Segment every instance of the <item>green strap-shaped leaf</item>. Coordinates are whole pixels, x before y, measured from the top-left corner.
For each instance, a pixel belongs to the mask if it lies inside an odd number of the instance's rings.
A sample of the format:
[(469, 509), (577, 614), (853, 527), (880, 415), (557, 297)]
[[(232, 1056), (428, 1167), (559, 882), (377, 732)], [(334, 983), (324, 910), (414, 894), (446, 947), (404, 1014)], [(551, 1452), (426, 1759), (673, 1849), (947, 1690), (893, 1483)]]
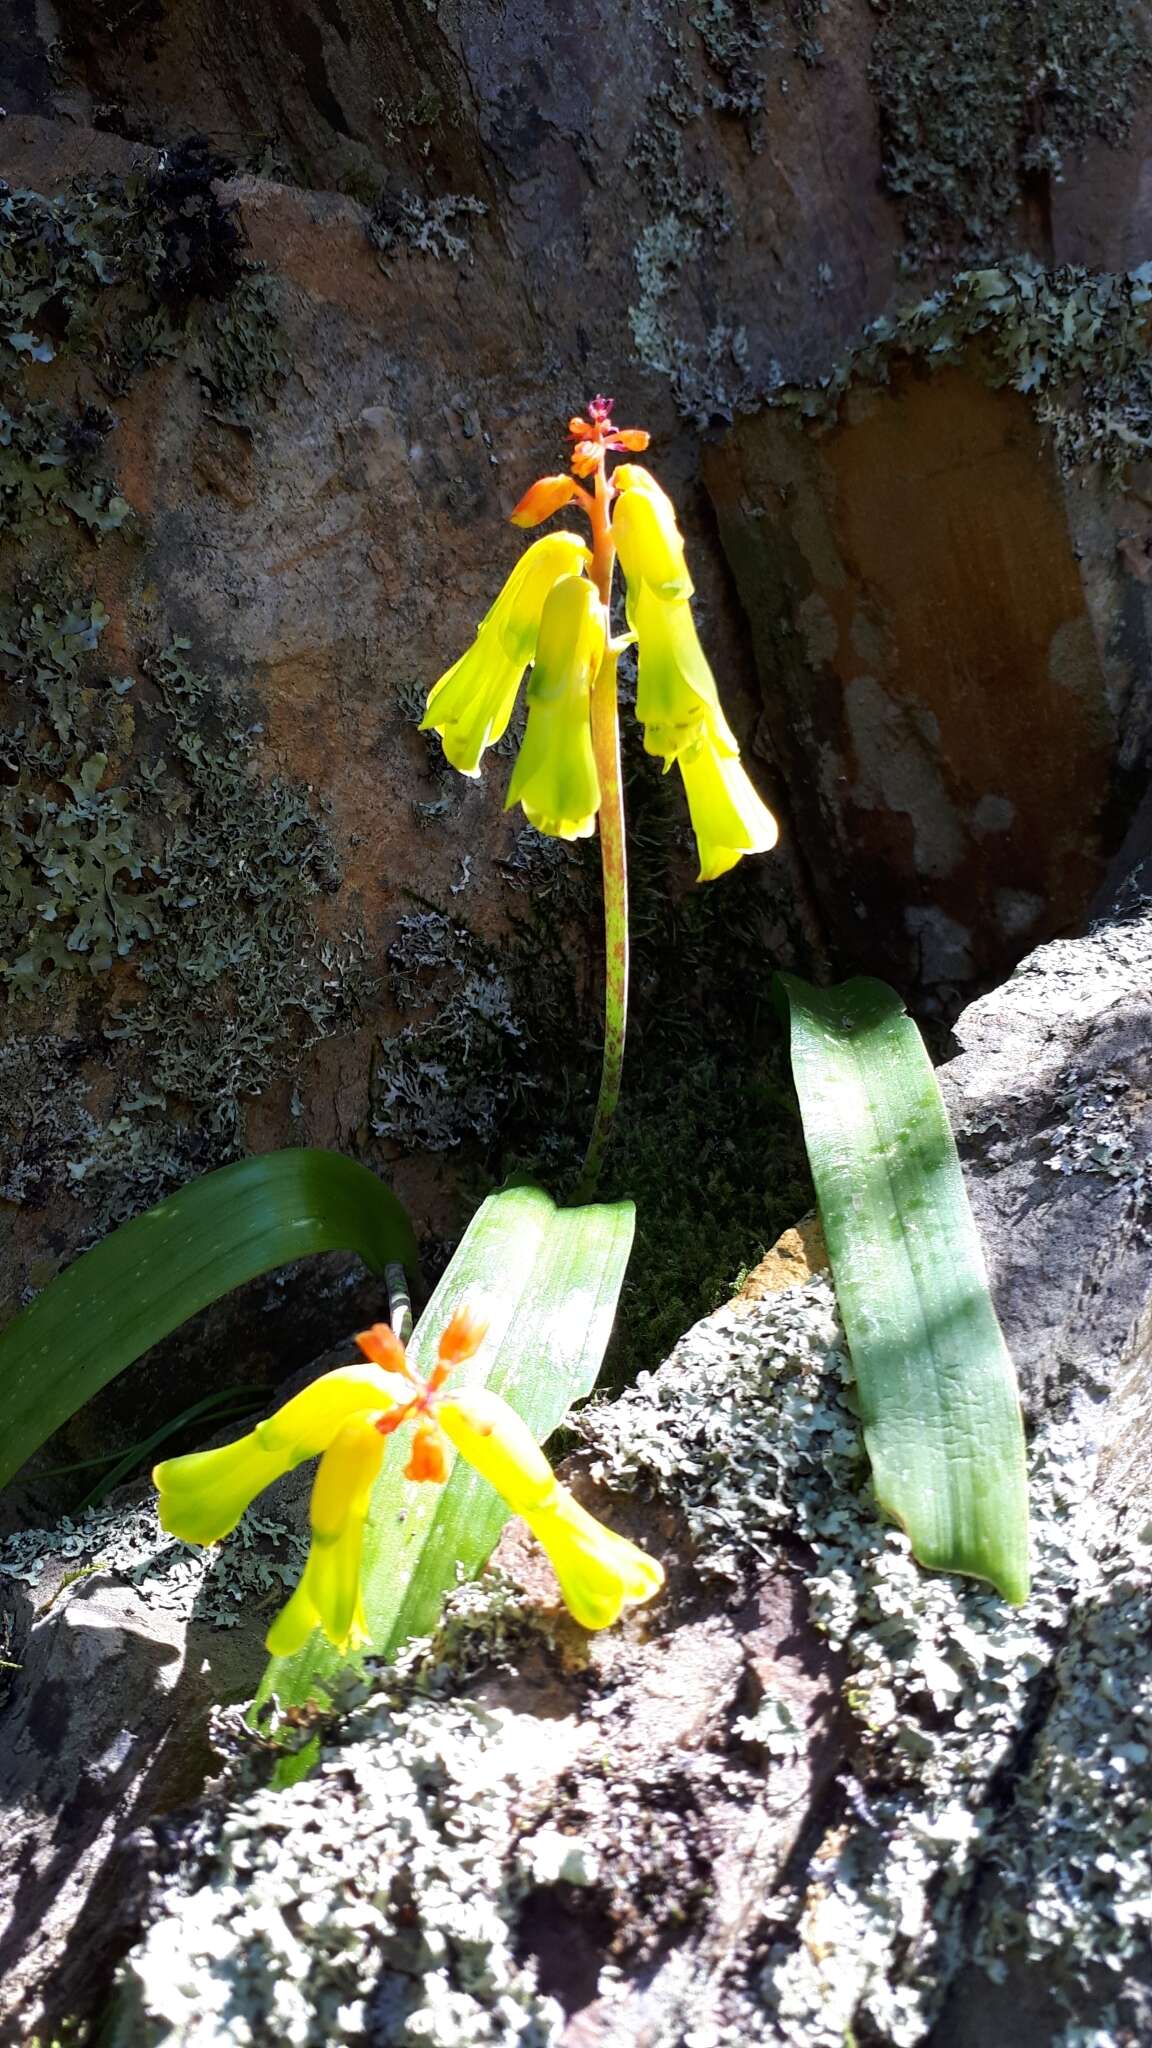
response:
[(788, 975), (779, 977), (790, 1005), (792, 1065), (836, 1293), (853, 1361), (865, 1436), (879, 1504), (906, 1528), (915, 1556), (926, 1566), (986, 1578), (1012, 1603), (1028, 1594), (1028, 1506), (1023, 1427), (1015, 1374), (992, 1304), (984, 1261), (944, 1103), (918, 1030), (895, 992), (878, 980), (858, 978), (824, 991)]
[(73, 1262), (0, 1335), (0, 1485), (6, 1482), (47, 1437), (115, 1376), (190, 1317), (242, 1283), (307, 1254), (339, 1249), (357, 1253), (375, 1272), (396, 1261), (415, 1273), (417, 1254), (410, 1221), (396, 1197), (367, 1167), (333, 1152), (299, 1148), (259, 1155), (211, 1172), (118, 1229)]
[[(466, 1302), (488, 1318), (489, 1336), (477, 1360), (454, 1373), (452, 1385), (486, 1384), (505, 1398), (542, 1442), (559, 1425), (572, 1402), (592, 1391), (608, 1340), (634, 1232), (634, 1207), (629, 1201), (562, 1210), (538, 1187), (523, 1186), (492, 1195), (477, 1213), (418, 1325), (409, 1348), (416, 1370), (425, 1375), (434, 1363), (439, 1336), (455, 1308)], [(409, 1636), (430, 1631), (459, 1572), (473, 1576), (487, 1561), (508, 1515), (501, 1499), (463, 1460), (457, 1460), (444, 1487), (403, 1479), (411, 1430), (398, 1430), (374, 1493), (365, 1540), (364, 1584), (366, 1616), (374, 1654), (391, 1655)], [(317, 1632), (297, 1655), (271, 1661), (256, 1703), (275, 1695), (282, 1707), (302, 1705), (347, 1661)]]

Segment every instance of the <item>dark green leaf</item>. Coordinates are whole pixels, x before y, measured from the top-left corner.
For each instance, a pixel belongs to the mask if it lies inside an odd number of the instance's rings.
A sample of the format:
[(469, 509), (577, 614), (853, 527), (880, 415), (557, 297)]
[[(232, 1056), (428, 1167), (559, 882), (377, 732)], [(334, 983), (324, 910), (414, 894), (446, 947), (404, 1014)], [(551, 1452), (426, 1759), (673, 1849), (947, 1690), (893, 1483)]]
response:
[(0, 1335), (0, 1485), (6, 1482), (47, 1437), (115, 1376), (194, 1314), (242, 1283), (307, 1254), (338, 1249), (355, 1252), (376, 1272), (392, 1261), (416, 1268), (416, 1249), (410, 1223), (399, 1201), (368, 1168), (331, 1151), (291, 1149), (248, 1158), (205, 1176), (118, 1229), (68, 1267)]

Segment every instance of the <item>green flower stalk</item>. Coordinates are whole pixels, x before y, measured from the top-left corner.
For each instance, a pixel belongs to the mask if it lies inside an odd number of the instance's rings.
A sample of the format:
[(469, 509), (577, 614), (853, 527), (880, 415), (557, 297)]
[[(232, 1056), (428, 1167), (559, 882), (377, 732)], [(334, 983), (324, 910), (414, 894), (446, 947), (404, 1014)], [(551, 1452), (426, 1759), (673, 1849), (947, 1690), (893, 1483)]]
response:
[[(609, 472), (609, 455), (641, 453), (649, 446), (646, 431), (614, 427), (611, 401), (599, 397), (569, 425), (572, 473), (539, 478), (511, 513), (512, 523), (530, 529), (570, 506), (583, 510), (591, 526), (591, 549), (569, 531), (547, 535), (528, 548), (478, 629), (474, 644), (431, 690), (422, 727), (440, 732), (448, 760), (463, 773), (476, 776), (484, 749), (506, 732), (525, 671), (530, 668), (527, 726), (508, 790), (506, 809), (518, 803), (538, 831), (567, 840), (589, 836), (599, 822), (605, 910), (605, 1035), (600, 1094), (581, 1181), (582, 1196), (594, 1188), (619, 1098), (626, 1031), (628, 974), (627, 863), (619, 739), (617, 664), (621, 651), (634, 641), (638, 650), (637, 712), (647, 751), (681, 772), (699, 855), (699, 881), (713, 880), (746, 855), (772, 849), (778, 828), (743, 769), (690, 609), (693, 589), (674, 506), (651, 473), (630, 461)], [(626, 578), (628, 635), (613, 640), (609, 614), (617, 555)]]

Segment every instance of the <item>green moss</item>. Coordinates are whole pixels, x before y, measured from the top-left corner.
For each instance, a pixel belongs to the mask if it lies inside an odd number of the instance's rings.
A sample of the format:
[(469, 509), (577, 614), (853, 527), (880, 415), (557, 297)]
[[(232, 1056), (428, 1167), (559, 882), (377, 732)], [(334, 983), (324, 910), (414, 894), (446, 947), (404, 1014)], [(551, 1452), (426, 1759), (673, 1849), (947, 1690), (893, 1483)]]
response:
[(903, 311), (872, 323), (830, 374), (811, 386), (779, 385), (766, 395), (769, 401), (820, 422), (834, 418), (844, 394), (854, 383), (886, 384), (899, 364), (921, 362), (928, 366), (964, 361), (995, 388), (1009, 386), (1031, 397), (1065, 467), (1098, 461), (1117, 482), (1130, 461), (1152, 451), (1152, 371), (1147, 342), (1148, 307), (1152, 300), (1152, 263), (1124, 273), (1094, 273), (1069, 264), (1049, 272), (1026, 259), (1015, 264), (958, 273), (949, 285)]
[(938, 0), (928, 9), (917, 0), (877, 0), (881, 21), (873, 48), (872, 79), (880, 110), (886, 182), (902, 206), (912, 261), (939, 253), (986, 254), (1003, 246), (1011, 214), (1031, 178), (1058, 176), (1067, 157), (1097, 137), (1116, 145), (1127, 138), (1139, 92), (1151, 68), (1148, 29), (1142, 12), (1128, 0), (1051, 0), (1044, 6), (1022, 6), (1013, 0)]

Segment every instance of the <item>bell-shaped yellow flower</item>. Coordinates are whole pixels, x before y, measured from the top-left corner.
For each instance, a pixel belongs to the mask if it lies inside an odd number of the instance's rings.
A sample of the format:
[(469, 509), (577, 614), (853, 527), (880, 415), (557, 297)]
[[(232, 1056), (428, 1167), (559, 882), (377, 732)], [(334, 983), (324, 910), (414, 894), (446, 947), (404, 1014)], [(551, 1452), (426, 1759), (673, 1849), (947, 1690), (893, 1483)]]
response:
[(567, 1609), (584, 1628), (597, 1631), (613, 1625), (627, 1606), (644, 1604), (661, 1592), (665, 1575), (659, 1563), (632, 1542), (606, 1527), (582, 1507), (565, 1487), (557, 1483), (555, 1500), (544, 1507), (524, 1513), (523, 1518), (546, 1552), (556, 1574)]
[(318, 1378), (269, 1418), (233, 1444), (160, 1462), (151, 1475), (159, 1493), (158, 1512), (163, 1529), (188, 1543), (212, 1544), (231, 1531), (256, 1496), (286, 1472), (325, 1449), (348, 1418), (369, 1411), (380, 1414), (411, 1395), (411, 1387), (399, 1376), (366, 1363), (334, 1371)]
[(630, 590), (642, 583), (649, 584), (655, 593), (666, 599), (688, 599), (694, 587), (687, 569), (683, 538), (679, 530), (674, 505), (648, 471), (637, 465), (621, 465), (613, 478), (621, 493), (615, 503), (612, 521), (613, 537)]
[(485, 1338), (486, 1323), (464, 1307), (456, 1312), (441, 1334), (435, 1364), (426, 1381), (413, 1374), (399, 1340), (385, 1324), (357, 1338), (368, 1362), (323, 1375), (234, 1445), (165, 1461), (154, 1469), (162, 1526), (188, 1542), (213, 1543), (234, 1526), (257, 1492), (304, 1459), (322, 1451), (310, 1499), (311, 1544), (301, 1581), (267, 1634), (267, 1647), (274, 1656), (294, 1655), (317, 1627), (343, 1652), (368, 1641), (361, 1591), (363, 1536), (372, 1491), (391, 1435), (405, 1421), (416, 1422), (406, 1477), (439, 1483), (448, 1475), (447, 1439), (526, 1521), (551, 1557), (571, 1612), (590, 1629), (608, 1626), (627, 1604), (650, 1599), (664, 1582), (660, 1567), (634, 1546), (603, 1528), (561, 1487), (527, 1426), (505, 1402), (484, 1388), (447, 1395), (443, 1383), (455, 1367), (475, 1355)]
[(606, 646), (603, 612), (595, 587), (582, 576), (567, 575), (554, 584), (544, 603), (534, 665), (528, 688), (528, 715), (524, 738), (509, 785), (505, 808), (520, 802), (530, 823), (544, 834), (568, 840), (591, 835), (600, 803), (600, 788), (593, 750), (590, 719), (591, 689)]
[(360, 1415), (345, 1423), (322, 1456), (313, 1487), (310, 1507), (311, 1545), (301, 1582), (268, 1631), (267, 1648), (273, 1656), (289, 1656), (299, 1650), (317, 1627), (343, 1652), (368, 1642), (361, 1592), (361, 1566), (364, 1528), (373, 1484), (379, 1473), (386, 1447), (385, 1440), (368, 1417)]
[(666, 768), (705, 741), (721, 754), (737, 757), (739, 748), (723, 714), (713, 674), (701, 647), (688, 599), (664, 601), (647, 582), (628, 584), (627, 616), (638, 642), (637, 716), (643, 726), (645, 751), (663, 758)]
[(625, 1606), (647, 1602), (661, 1590), (665, 1576), (659, 1564), (631, 1542), (606, 1528), (587, 1512), (559, 1482), (523, 1421), (500, 1397), (485, 1389), (442, 1398), (437, 1413), (439, 1424), (456, 1447), (525, 1522), (550, 1558), (568, 1609), (585, 1628), (596, 1630), (615, 1624)]
[(559, 578), (581, 571), (590, 555), (579, 535), (563, 531), (544, 536), (529, 547), (521, 557), (479, 627), (473, 644), (432, 688), (420, 729), (439, 731), (447, 759), (459, 772), (476, 777), (484, 748), (500, 739), (508, 727), (523, 674), (536, 652), (541, 616), (548, 594)]
[(777, 822), (757, 794), (739, 761), (705, 741), (693, 753), (681, 755), (679, 761), (700, 859), (699, 881), (713, 880), (732, 868), (745, 853), (769, 851), (778, 838)]

